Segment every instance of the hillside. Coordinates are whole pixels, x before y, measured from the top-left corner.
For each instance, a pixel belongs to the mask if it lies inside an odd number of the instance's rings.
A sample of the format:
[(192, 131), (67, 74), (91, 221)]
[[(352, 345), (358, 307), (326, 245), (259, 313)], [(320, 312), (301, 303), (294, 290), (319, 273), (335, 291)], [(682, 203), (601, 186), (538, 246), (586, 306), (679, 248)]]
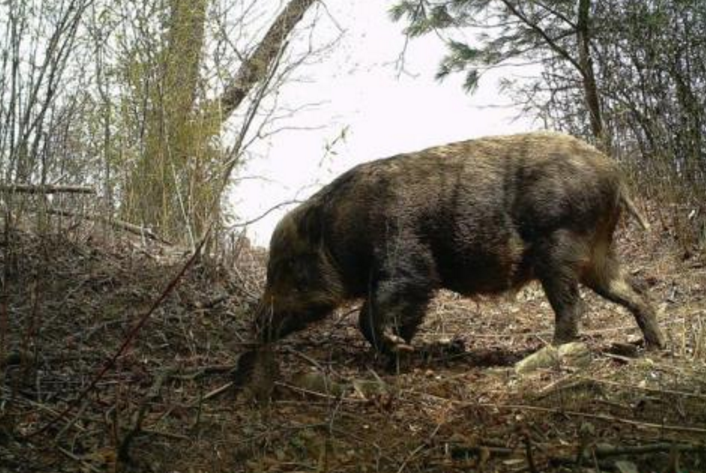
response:
[(620, 228), (619, 249), (631, 272), (645, 283), (660, 312), (660, 321), (669, 339), (668, 351), (646, 355), (625, 344), (639, 333), (631, 317), (616, 306), (585, 292), (586, 311), (582, 333), (591, 351), (591, 364), (581, 369), (563, 365), (519, 377), (512, 368), (516, 362), (545, 345), (552, 333), (553, 315), (538, 285), (530, 285), (513, 298), (468, 300), (446, 292), (438, 296), (415, 343), (415, 353), (399, 373), (388, 373), (358, 333), (356, 305), (341, 310), (322, 324), (282, 342), (278, 348), (281, 375), (272, 405), (259, 408), (230, 389), (230, 373), (247, 338), (248, 315), (263, 283), (265, 253), (238, 239), (218, 257), (195, 260), (180, 281), (173, 280), (189, 259), (188, 252), (126, 235), (106, 235), (103, 230), (74, 227), (40, 237), (28, 229), (3, 233), (0, 249), (0, 268), (4, 274), (0, 308), (0, 472), (115, 471), (189, 472), (290, 472), (617, 471), (706, 471), (706, 262), (677, 249), (670, 227), (658, 223), (646, 234), (631, 223)]

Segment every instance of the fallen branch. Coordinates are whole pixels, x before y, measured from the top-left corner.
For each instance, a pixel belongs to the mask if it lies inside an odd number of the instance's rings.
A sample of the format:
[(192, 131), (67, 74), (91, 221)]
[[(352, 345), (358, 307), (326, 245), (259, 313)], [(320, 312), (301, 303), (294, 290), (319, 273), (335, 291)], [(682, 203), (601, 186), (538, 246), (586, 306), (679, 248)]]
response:
[(645, 444), (646, 445), (625, 446), (596, 445), (594, 449), (595, 454), (600, 458), (605, 458), (613, 456), (649, 454), (652, 453), (677, 451), (684, 452), (706, 452), (706, 445), (684, 444), (665, 443)]
[(134, 234), (167, 244), (171, 244), (171, 243), (160, 237), (150, 229), (127, 222), (102, 216), (81, 214), (61, 209), (48, 209), (47, 214), (73, 218), (77, 218), (89, 221), (99, 222), (108, 224), (115, 228), (127, 231)]
[(657, 429), (667, 431), (683, 432), (699, 434), (706, 434), (706, 428), (645, 422), (629, 419), (603, 414), (597, 414), (582, 412), (526, 405), (498, 404), (489, 403), (471, 404), (460, 402), (457, 404), (491, 407), (495, 407), (499, 409), (514, 409), (541, 412), (586, 418), (606, 421), (615, 423), (619, 423), (641, 427)]
[(607, 380), (583, 376), (580, 379), (606, 385), (620, 387), (626, 389), (638, 390), (658, 394), (663, 394), (685, 397), (697, 399), (706, 400), (706, 395), (663, 388), (656, 388), (623, 383)]
[[(706, 445), (661, 443), (627, 446), (597, 445), (586, 451), (579, 457), (578, 461), (604, 460), (598, 463), (601, 469), (611, 469), (612, 465), (603, 461), (613, 457), (643, 455), (658, 453), (669, 453), (673, 454), (679, 452), (706, 453)], [(573, 466), (577, 465), (577, 458), (574, 456), (550, 456), (549, 459), (550, 464), (557, 465), (568, 465)]]
[(447, 398), (428, 393), (424, 393), (412, 390), (408, 392), (417, 394), (440, 401), (446, 402), (458, 407), (493, 407), (498, 409), (521, 410), (586, 418), (630, 425), (667, 431), (681, 432), (697, 434), (706, 434), (706, 428), (646, 422), (603, 414), (598, 414), (537, 406), (518, 404), (475, 403)]
[(101, 473), (101, 470), (96, 467), (68, 450), (61, 447), (62, 446), (57, 446), (58, 451), (65, 455), (67, 457), (73, 460), (81, 465), (84, 471), (89, 471), (95, 473)]
[(95, 194), (96, 192), (94, 188), (86, 186), (64, 185), (41, 185), (19, 184), (15, 184), (13, 185), (0, 185), (0, 192), (13, 193), (40, 194), (54, 194), (58, 193), (81, 194)]

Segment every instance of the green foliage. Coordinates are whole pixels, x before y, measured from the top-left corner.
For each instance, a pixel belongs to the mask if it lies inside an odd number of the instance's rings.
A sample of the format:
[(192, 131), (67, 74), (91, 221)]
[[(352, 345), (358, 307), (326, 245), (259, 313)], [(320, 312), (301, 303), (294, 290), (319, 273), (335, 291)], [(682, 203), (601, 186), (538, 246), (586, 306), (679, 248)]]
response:
[(223, 159), (218, 140), (221, 124), (220, 116), (215, 106), (203, 105), (199, 70), (204, 39), (205, 14), (208, 1), (188, 2), (184, 0), (171, 0), (163, 28), (166, 34), (143, 39), (154, 43), (143, 50), (141, 43), (136, 43), (133, 51), (126, 56), (123, 73), (128, 86), (122, 100), (125, 119), (132, 130), (132, 139), (135, 147), (124, 177), (122, 215), (127, 220), (151, 226), (168, 239), (183, 240), (187, 233), (197, 238), (205, 228), (219, 194), (219, 182), (216, 177)]
[(483, 51), (470, 47), (464, 43), (452, 40), (449, 44), (450, 54), (443, 58), (435, 78), (440, 80), (446, 78), (450, 73), (466, 71), (466, 79), (464, 83), (464, 88), (469, 92), (474, 91), (477, 86), (480, 75), (478, 69), (468, 66), (478, 61)]
[[(570, 21), (575, 15), (575, 3), (562, 0), (549, 0), (541, 4), (529, 1), (472, 0), (430, 1), (424, 0), (414, 1), (406, 0), (396, 4), (390, 11), (392, 20), (406, 22), (405, 34), (413, 38), (434, 32), (447, 39), (448, 53), (440, 62), (437, 78), (441, 79), (456, 73), (465, 73), (464, 88), (470, 92), (474, 91), (482, 74), (487, 70), (513, 59), (551, 60), (558, 55), (557, 49), (575, 50), (575, 25)], [(455, 37), (469, 32), (474, 34), (470, 43), (464, 35), (461, 39)], [(557, 48), (550, 46), (547, 41), (553, 42)]]
[(438, 29), (453, 27), (456, 23), (457, 19), (449, 13), (447, 6), (443, 4), (427, 7), (424, 2), (416, 2), (404, 1), (392, 7), (390, 11), (391, 18), (396, 22), (404, 18), (408, 20), (408, 25), (404, 33), (411, 37), (418, 37)]

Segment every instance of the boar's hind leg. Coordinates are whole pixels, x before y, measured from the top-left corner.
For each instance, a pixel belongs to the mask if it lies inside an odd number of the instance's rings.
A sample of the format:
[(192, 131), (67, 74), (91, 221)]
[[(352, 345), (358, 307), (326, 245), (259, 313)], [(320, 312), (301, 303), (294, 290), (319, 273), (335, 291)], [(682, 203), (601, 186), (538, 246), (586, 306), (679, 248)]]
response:
[(359, 323), (361, 331), (370, 344), (378, 351), (384, 354), (389, 354), (394, 352), (399, 344), (403, 342), (410, 343), (424, 317), (431, 295), (431, 289), (396, 280), (379, 282), (359, 312)]
[(664, 344), (664, 337), (656, 321), (655, 311), (636, 285), (628, 278), (613, 253), (609, 251), (606, 255), (598, 255), (593, 259), (591, 269), (584, 275), (582, 282), (604, 298), (621, 305), (628, 309), (633, 315), (643, 334), (647, 348), (662, 348)]
[(555, 314), (555, 323), (554, 344), (561, 344), (573, 341), (578, 336), (578, 325), (582, 310), (582, 303), (579, 292), (578, 285), (577, 263), (581, 246), (569, 233), (558, 232), (537, 246), (535, 270)]

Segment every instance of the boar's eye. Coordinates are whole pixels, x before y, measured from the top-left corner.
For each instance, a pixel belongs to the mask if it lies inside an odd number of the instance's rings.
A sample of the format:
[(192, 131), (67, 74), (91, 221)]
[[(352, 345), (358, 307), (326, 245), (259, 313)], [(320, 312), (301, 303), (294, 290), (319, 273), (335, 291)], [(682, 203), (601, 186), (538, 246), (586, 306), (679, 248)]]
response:
[(289, 271), (297, 289), (304, 290), (308, 288), (311, 284), (311, 265), (305, 261), (297, 260), (293, 260), (290, 264), (287, 270)]

